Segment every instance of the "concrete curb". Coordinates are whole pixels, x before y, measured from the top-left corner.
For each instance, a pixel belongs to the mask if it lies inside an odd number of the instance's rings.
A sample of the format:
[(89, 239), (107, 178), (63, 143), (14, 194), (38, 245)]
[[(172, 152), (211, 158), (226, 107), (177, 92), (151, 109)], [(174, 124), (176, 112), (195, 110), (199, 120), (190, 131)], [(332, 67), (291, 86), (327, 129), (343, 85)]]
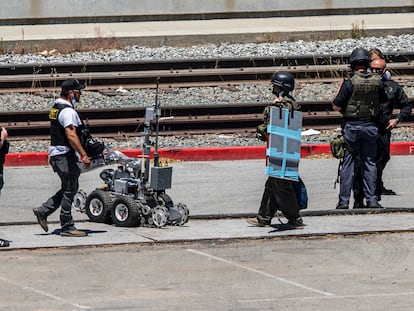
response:
[[(366, 215), (391, 214), (414, 213), (414, 208), (406, 208), (402, 207), (400, 208), (388, 208), (374, 209), (368, 208), (340, 210), (335, 209), (325, 210), (301, 210), (299, 214), (303, 217), (339, 216)], [(192, 215), (189, 217), (189, 221), (197, 220), (198, 221), (216, 220), (235, 219), (244, 219), (256, 217), (257, 213), (225, 213), (221, 214), (208, 214)], [(0, 227), (13, 226), (36, 225), (38, 224), (36, 220), (31, 221), (22, 221), (4, 222), (0, 221)], [(76, 223), (94, 223), (87, 219), (76, 219)], [(57, 220), (50, 220), (47, 224), (59, 225), (61, 221)], [(136, 226), (136, 228), (141, 227), (146, 227), (144, 226)]]
[[(231, 160), (239, 160), (264, 159), (266, 146), (251, 146), (241, 147), (237, 146), (235, 147), (211, 147), (189, 148), (165, 148), (159, 150), (159, 157), (167, 159), (185, 161), (208, 161)], [(48, 166), (48, 157), (47, 152), (22, 152), (20, 153), (11, 153), (6, 156), (5, 166)], [(330, 146), (327, 144), (303, 144), (301, 147), (301, 157), (304, 158), (311, 156), (325, 154), (330, 155)], [(391, 155), (412, 155), (414, 152), (414, 142), (397, 142), (391, 144)], [(141, 150), (122, 150), (122, 152), (131, 157), (140, 157), (142, 154)]]
[(60, 228), (51, 228), (50, 232), (44, 233), (38, 224), (0, 227), (0, 237), (13, 237), (10, 247), (4, 248), (0, 251), (32, 249), (87, 247), (103, 247), (117, 245), (158, 243), (186, 243), (208, 241), (228, 241), (252, 239), (295, 239), (321, 237), (358, 235), (399, 233), (408, 232), (412, 233), (414, 229), (411, 225), (414, 215), (410, 213), (394, 213), (392, 214), (346, 215), (331, 215), (327, 217), (311, 217), (306, 219), (306, 227), (295, 230), (287, 228), (276, 222), (269, 227), (258, 227), (247, 224), (245, 219), (193, 220), (183, 226), (169, 226), (159, 229), (144, 227), (123, 227), (109, 226), (105, 224), (87, 222), (79, 223), (79, 229), (87, 232), (89, 236), (82, 238), (63, 238), (59, 236)]

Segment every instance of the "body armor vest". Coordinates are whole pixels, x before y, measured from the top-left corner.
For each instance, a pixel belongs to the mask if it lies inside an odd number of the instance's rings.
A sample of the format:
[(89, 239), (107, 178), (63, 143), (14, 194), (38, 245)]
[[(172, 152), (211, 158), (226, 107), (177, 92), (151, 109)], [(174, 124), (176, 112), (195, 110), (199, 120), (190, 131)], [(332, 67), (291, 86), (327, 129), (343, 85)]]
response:
[[(59, 123), (58, 118), (61, 111), (66, 108), (73, 109), (69, 106), (64, 104), (55, 103), (49, 112), (49, 119), (51, 123), (51, 146), (66, 146), (72, 148), (67, 138), (64, 127)], [(82, 130), (83, 126), (76, 126), (76, 131), (79, 138)]]
[(349, 101), (343, 114), (344, 118), (361, 119), (359, 120), (373, 119), (378, 117), (380, 110), (378, 90), (379, 92), (380, 78), (371, 74), (366, 74), (355, 72), (355, 74), (350, 78), (354, 87), (354, 91)]

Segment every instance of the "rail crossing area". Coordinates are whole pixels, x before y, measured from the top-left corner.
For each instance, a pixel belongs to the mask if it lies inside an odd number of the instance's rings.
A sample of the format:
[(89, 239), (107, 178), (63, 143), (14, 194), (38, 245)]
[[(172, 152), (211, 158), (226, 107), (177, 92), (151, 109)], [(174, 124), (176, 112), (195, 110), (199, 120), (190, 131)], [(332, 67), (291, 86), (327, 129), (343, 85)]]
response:
[[(12, 239), (11, 249), (56, 246), (61, 242), (70, 245), (78, 243), (92, 244), (166, 240), (207, 239), (269, 236), (269, 229), (247, 227), (245, 218), (256, 214), (265, 179), (264, 159), (241, 161), (179, 162), (174, 164), (173, 183), (171, 195), (175, 203), (181, 202), (186, 204), (190, 210), (190, 220), (187, 226), (156, 230), (149, 228), (119, 228), (85, 222), (79, 226), (91, 231), (90, 237), (84, 240), (64, 241), (56, 234), (42, 234), (33, 218), (31, 209), (42, 203), (55, 189), (56, 177), (49, 167), (7, 167), (5, 171), (6, 185), (1, 195), (2, 223), (0, 227), (0, 237)], [(75, 14), (79, 23), (46, 24), (55, 13), (45, 10), (43, 18), (37, 25), (21, 22), (25, 15), (9, 14), (10, 24), (3, 22), (8, 19), (3, 15), (1, 25), (2, 41), (5, 45), (21, 42), (23, 32), (25, 42), (36, 44), (41, 42), (53, 45), (69, 38), (94, 39), (97, 35), (95, 27), (99, 27), (99, 36), (123, 38), (127, 41), (133, 39), (143, 45), (152, 41), (153, 45), (168, 44), (177, 44), (178, 40), (188, 43), (223, 41), (233, 37), (233, 42), (248, 41), (260, 34), (279, 34), (281, 38), (303, 38), (307, 34), (317, 34), (351, 30), (353, 24), (364, 21), (364, 28), (367, 35), (406, 33), (413, 30), (412, 2), (398, 1), (399, 8), (392, 6), (386, 1), (377, 2), (375, 7), (367, 3), (352, 14), (353, 1), (348, 1), (346, 10), (338, 11), (333, 15), (316, 14), (324, 10), (316, 5), (309, 8), (315, 15), (295, 14), (262, 18), (247, 18), (241, 14), (235, 18), (210, 19), (140, 20), (121, 22), (108, 20), (82, 23), (78, 10)], [(344, 211), (344, 215), (334, 210), (337, 200), (337, 189), (332, 189), (337, 172), (337, 161), (333, 159), (302, 159), (300, 172), (307, 186), (310, 197), (310, 207), (302, 213), (308, 225), (305, 229), (271, 233), (283, 236), (321, 234), (339, 232), (411, 230), (410, 221), (399, 223), (400, 217), (407, 219), (411, 217), (410, 192), (407, 186), (411, 184), (410, 163), (412, 156), (393, 157), (385, 172), (385, 185), (397, 192), (397, 196), (383, 198), (382, 203), (387, 209), (379, 211)], [(92, 171), (83, 175), (79, 184), (89, 192), (101, 184), (98, 171)], [(374, 223), (374, 219), (387, 219), (387, 228), (381, 222), (375, 227), (360, 226), (352, 219), (360, 219), (364, 223)], [(86, 220), (85, 214), (74, 214), (78, 220)], [(233, 228), (218, 229), (217, 224), (222, 224)], [(57, 215), (52, 215), (51, 221), (58, 221)], [(217, 229), (201, 229), (203, 225)], [(269, 2), (257, 1), (259, 6)], [(12, 18), (21, 19), (13, 24)], [(294, 8), (294, 0), (290, 5), (290, 9)], [(314, 215), (330, 215), (319, 218)], [(390, 219), (397, 219), (395, 225)], [(352, 227), (343, 227), (346, 223)], [(273, 6), (270, 11), (277, 11)], [(48, 2), (44, 1), (46, 9)], [(332, 220), (332, 226), (327, 225)]]
[[(308, 226), (304, 229), (280, 232), (266, 228), (253, 228), (246, 225), (245, 217), (254, 216), (261, 196), (265, 179), (264, 160), (193, 162), (181, 162), (174, 165), (172, 196), (175, 202), (186, 203), (190, 210), (190, 221), (185, 227), (169, 227), (163, 231), (150, 228), (121, 228), (84, 222), (79, 227), (90, 231), (90, 237), (84, 240), (63, 240), (53, 231), (47, 235), (41, 232), (32, 215), (32, 208), (42, 203), (55, 188), (56, 179), (49, 167), (7, 167), (5, 174), (6, 184), (1, 197), (1, 217), (0, 236), (12, 240), (11, 248), (55, 247), (60, 245), (128, 243), (158, 241), (183, 241), (189, 239), (215, 239), (302, 235), (360, 232), (376, 232), (412, 229), (408, 220), (411, 216), (410, 193), (405, 185), (409, 185), (411, 156), (393, 158), (390, 166), (386, 171), (386, 185), (398, 192), (397, 196), (383, 198), (382, 203), (387, 209), (379, 211), (348, 211), (340, 212), (333, 210), (337, 199), (337, 190), (332, 188), (336, 175), (337, 161), (333, 159), (301, 160), (301, 174), (307, 186), (310, 197), (310, 207), (302, 213)], [(351, 30), (353, 24), (363, 21), (367, 35), (404, 33), (413, 29), (413, 13), (402, 9), (396, 12), (389, 8), (381, 14), (366, 14), (371, 9), (367, 7), (358, 14), (331, 15), (254, 18), (203, 19), (168, 21), (130, 21), (126, 23), (113, 22), (97, 23), (18, 25), (12, 23), (0, 25), (4, 45), (21, 42), (23, 32), (25, 43), (37, 45), (41, 42), (53, 45), (69, 38), (92, 39), (97, 36), (96, 27), (100, 27), (100, 36), (129, 40), (133, 39), (141, 44), (176, 44), (180, 39), (183, 44), (231, 39), (241, 42), (256, 39), (259, 34), (279, 34), (280, 38), (301, 38), (310, 33), (316, 34)], [(96, 170), (82, 176), (81, 186), (90, 192), (101, 183)], [(85, 214), (75, 214), (75, 219), (86, 221)], [(57, 224), (57, 213), (49, 219)], [(402, 0), (401, 8), (411, 7)], [(364, 224), (376, 224), (371, 226), (359, 225), (359, 221)], [(327, 215), (322, 218), (315, 215)], [(386, 226), (382, 222), (387, 219)]]
[[(190, 220), (183, 226), (167, 226), (162, 228), (136, 227), (127, 228), (89, 222), (85, 214), (73, 212), (77, 227), (88, 232), (85, 238), (60, 238), (58, 211), (49, 217), (49, 232), (45, 233), (36, 222), (32, 210), (58, 189), (58, 178), (48, 166), (5, 167), (5, 185), (0, 198), (0, 237), (11, 241), (11, 246), (0, 250), (0, 286), (2, 294), (0, 310), (259, 310), (413, 310), (413, 269), (414, 193), (413, 155), (393, 155), (384, 173), (385, 186), (397, 192), (397, 196), (383, 196), (381, 203), (386, 209), (335, 211), (338, 188), (334, 189), (338, 160), (332, 158), (308, 157), (300, 160), (300, 173), (308, 189), (310, 206), (302, 214), (306, 226), (302, 229), (282, 230), (276, 217), (272, 227), (251, 227), (245, 220), (257, 212), (266, 178), (264, 159), (217, 161), (186, 161), (173, 163), (172, 189), (166, 192), (177, 202), (185, 203), (190, 210)], [(276, 28), (290, 37), (295, 29), (303, 33), (312, 31), (311, 23), (321, 23), (325, 31), (349, 29), (353, 23), (365, 19), (365, 29), (382, 31), (392, 23), (395, 30), (413, 28), (412, 12), (406, 19), (404, 14), (385, 17), (381, 15), (309, 17), (276, 20), (271, 18), (256, 23), (252, 18), (244, 21), (227, 20), (228, 24), (205, 21), (194, 23), (142, 24), (126, 29), (136, 34), (137, 30), (162, 42), (170, 32), (180, 33), (175, 39), (208, 37), (199, 34), (231, 32), (228, 37), (247, 38), (242, 32), (249, 31), (263, 34)], [(70, 25), (48, 28), (24, 26), (25, 40), (35, 40), (35, 35), (66, 38), (97, 35), (92, 27)], [(101, 184), (98, 169), (80, 175), (80, 187), (89, 193)], [(10, 26), (10, 41), (21, 41), (22, 27)], [(115, 27), (108, 30), (102, 26), (102, 35), (113, 35)], [(0, 26), (4, 40), (7, 33), (5, 26)], [(196, 26), (204, 24), (204, 31)]]

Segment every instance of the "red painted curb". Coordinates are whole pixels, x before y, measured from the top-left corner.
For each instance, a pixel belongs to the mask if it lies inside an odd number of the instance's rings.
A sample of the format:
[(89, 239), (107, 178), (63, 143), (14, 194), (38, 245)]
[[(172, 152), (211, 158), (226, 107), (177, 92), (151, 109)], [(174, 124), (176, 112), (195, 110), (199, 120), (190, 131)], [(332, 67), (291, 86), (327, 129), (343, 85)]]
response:
[(6, 155), (5, 166), (39, 166), (48, 165), (48, 156), (47, 152), (23, 152), (19, 153), (10, 153)]
[[(205, 161), (234, 160), (265, 159), (265, 146), (247, 146), (245, 147), (211, 147), (189, 148), (167, 148), (159, 150), (159, 157), (173, 160), (190, 161)], [(48, 157), (47, 152), (24, 152), (20, 153), (11, 153), (6, 156), (5, 166), (39, 166), (48, 165)], [(330, 154), (330, 146), (327, 144), (303, 144), (301, 147), (301, 157), (303, 158), (314, 155), (323, 154)], [(391, 155), (410, 155), (414, 154), (414, 142), (400, 142), (391, 144)], [(141, 150), (122, 150), (123, 153), (131, 157), (140, 157), (142, 154)], [(151, 155), (153, 157), (153, 150)]]

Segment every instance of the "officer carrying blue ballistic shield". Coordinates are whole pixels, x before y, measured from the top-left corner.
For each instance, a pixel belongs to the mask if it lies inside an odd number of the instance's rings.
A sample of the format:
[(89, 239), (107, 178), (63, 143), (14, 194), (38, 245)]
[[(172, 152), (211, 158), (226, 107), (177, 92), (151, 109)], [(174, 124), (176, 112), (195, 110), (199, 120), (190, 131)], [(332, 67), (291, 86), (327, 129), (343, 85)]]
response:
[(301, 107), (289, 93), (294, 90), (294, 79), (293, 75), (287, 72), (276, 72), (271, 79), (272, 87), (272, 92), (276, 97), (272, 106), (267, 106), (264, 111), (264, 122), (257, 127), (257, 137), (263, 141), (267, 141), (267, 158), (266, 173), (268, 177), (257, 216), (254, 218), (250, 218), (246, 221), (252, 225), (262, 227), (271, 225), (271, 221), (277, 211), (281, 211), (288, 220), (287, 225), (293, 228), (300, 228), (304, 226), (303, 221), (298, 212), (307, 207), (307, 195), (306, 188), (298, 173), (298, 166), (300, 158), (300, 147), (302, 116), (300, 111)]

